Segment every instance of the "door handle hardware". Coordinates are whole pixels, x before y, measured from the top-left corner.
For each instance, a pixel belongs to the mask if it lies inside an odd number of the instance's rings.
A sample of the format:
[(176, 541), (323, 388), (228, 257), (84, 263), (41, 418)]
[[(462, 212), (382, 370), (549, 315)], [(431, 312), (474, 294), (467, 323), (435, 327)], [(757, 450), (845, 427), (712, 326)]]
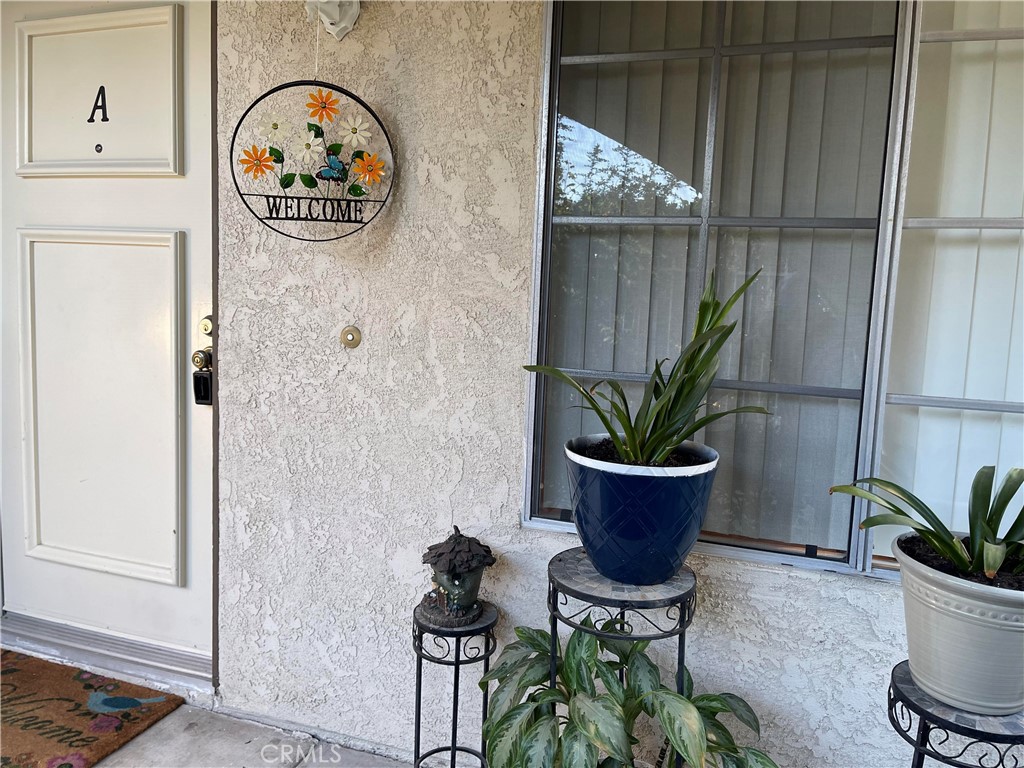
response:
[(214, 325), (213, 316), (207, 315), (200, 320), (198, 327), (200, 333), (212, 337)]
[(204, 349), (196, 350), (192, 353), (191, 360), (193, 365), (199, 370), (208, 370), (212, 368), (213, 362), (213, 351), (211, 346)]
[(191, 360), (196, 369), (193, 373), (193, 392), (196, 405), (213, 405), (213, 351), (211, 346), (204, 349), (195, 350), (192, 354)]

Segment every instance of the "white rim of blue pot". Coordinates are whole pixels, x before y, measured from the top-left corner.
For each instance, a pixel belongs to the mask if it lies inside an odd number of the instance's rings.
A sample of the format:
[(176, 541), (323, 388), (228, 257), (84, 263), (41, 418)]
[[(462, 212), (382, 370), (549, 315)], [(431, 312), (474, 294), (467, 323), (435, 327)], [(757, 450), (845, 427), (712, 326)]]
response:
[(581, 443), (585, 445), (592, 445), (607, 438), (607, 432), (577, 437), (566, 442), (565, 453), (568, 459), (584, 467), (614, 474), (663, 477), (677, 477), (698, 476), (710, 472), (716, 468), (719, 460), (719, 454), (712, 448), (703, 444), (687, 440), (681, 445), (700, 456), (707, 458), (703, 464), (681, 467), (645, 466), (629, 465), (592, 459), (575, 452), (569, 446), (574, 443)]

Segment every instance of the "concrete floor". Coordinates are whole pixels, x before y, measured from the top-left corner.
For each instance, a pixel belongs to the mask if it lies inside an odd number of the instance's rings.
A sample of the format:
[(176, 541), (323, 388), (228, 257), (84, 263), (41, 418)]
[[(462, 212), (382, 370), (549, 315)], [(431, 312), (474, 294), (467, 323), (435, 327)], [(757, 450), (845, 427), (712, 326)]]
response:
[(99, 763), (96, 768), (322, 768), (330, 765), (336, 768), (407, 768), (406, 764), (366, 753), (350, 750), (306, 736), (296, 736), (275, 728), (237, 719), (185, 704)]

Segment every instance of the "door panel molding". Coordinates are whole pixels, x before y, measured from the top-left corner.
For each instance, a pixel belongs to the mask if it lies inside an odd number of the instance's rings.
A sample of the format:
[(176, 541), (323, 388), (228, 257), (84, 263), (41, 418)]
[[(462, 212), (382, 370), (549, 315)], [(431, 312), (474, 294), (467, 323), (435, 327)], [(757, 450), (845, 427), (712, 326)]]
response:
[[(179, 4), (25, 21), (16, 23), (17, 67), (17, 174), (21, 176), (180, 176), (184, 174), (183, 130), (183, 15)], [(100, 34), (115, 35), (120, 47), (128, 47), (133, 36), (155, 30), (160, 46), (143, 51), (151, 57), (146, 60), (146, 74), (157, 82), (164, 80), (169, 87), (156, 93), (161, 119), (154, 125), (150, 142), (139, 157), (107, 159), (100, 155), (83, 154), (83, 146), (100, 137), (106, 142), (119, 137), (115, 131), (92, 132), (67, 120), (62, 121), (60, 129), (78, 141), (65, 140), (64, 147), (72, 156), (65, 159), (36, 159), (39, 149), (33, 112), (35, 103), (49, 101), (57, 84), (66, 85), (67, 73), (49, 71), (43, 79), (48, 87), (35, 94), (37, 62), (33, 48), (39, 43), (60, 41), (63, 46), (80, 42), (75, 36), (95, 37)], [(98, 58), (111, 49), (102, 47), (78, 66), (97, 68)], [(130, 91), (139, 78), (139, 72), (129, 72), (121, 91)], [(108, 67), (97, 72), (97, 83), (103, 84), (112, 74)], [(66, 57), (81, 56), (80, 47), (73, 47)], [(48, 145), (47, 154), (52, 155), (56, 149)]]
[[(183, 584), (184, 537), (182, 533), (185, 518), (187, 466), (186, 457), (184, 363), (186, 355), (184, 321), (188, 314), (184, 302), (184, 231), (172, 230), (36, 228), (18, 230), (21, 301), (19, 324), (22, 364), (25, 537), (26, 554), (32, 557), (93, 570), (179, 586)], [(54, 258), (53, 246), (70, 246), (69, 253), (61, 258), (77, 259), (76, 246), (136, 247), (166, 249), (166, 264), (156, 266), (170, 295), (165, 297), (169, 316), (159, 332), (166, 333), (166, 344), (160, 351), (173, 379), (173, 411), (160, 417), (167, 450), (173, 454), (171, 475), (162, 491), (171, 500), (160, 509), (159, 492), (135, 499), (139, 510), (149, 510), (152, 503), (163, 518), (152, 536), (140, 528), (132, 553), (105, 551), (98, 547), (72, 546), (65, 542), (51, 540), (47, 534), (46, 509), (40, 496), (40, 474), (46, 459), (40, 455), (40, 413), (38, 392), (40, 383), (37, 354), (39, 343), (39, 299), (37, 295), (38, 247), (43, 244), (51, 246), (47, 256)], [(71, 479), (64, 477), (65, 487), (58, 494), (52, 511), (67, 513), (66, 506), (75, 492), (65, 486)], [(119, 356), (133, 353), (130, 349), (111, 349), (108, 364), (115, 367)], [(46, 436), (51, 445), (58, 443), (56, 425), (49, 426)], [(111, 504), (126, 504), (111, 491)], [(116, 540), (128, 539), (120, 529)], [(118, 398), (119, 392), (110, 392), (110, 398)], [(51, 452), (61, 459), (60, 449)], [(49, 488), (55, 484), (51, 476)]]

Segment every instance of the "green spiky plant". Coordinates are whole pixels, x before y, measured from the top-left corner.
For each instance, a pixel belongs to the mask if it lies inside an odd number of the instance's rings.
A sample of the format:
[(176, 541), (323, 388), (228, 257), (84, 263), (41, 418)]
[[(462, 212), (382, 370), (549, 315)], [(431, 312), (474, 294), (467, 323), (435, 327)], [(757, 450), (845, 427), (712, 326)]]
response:
[[(659, 467), (686, 441), (703, 428), (725, 416), (741, 413), (769, 413), (763, 407), (747, 406), (708, 414), (698, 419), (698, 414), (705, 405), (720, 364), (719, 352), (735, 329), (736, 323), (725, 323), (725, 317), (761, 272), (757, 270), (723, 303), (717, 299), (715, 274), (713, 270), (701, 299), (691, 341), (682, 351), (666, 377), (662, 366), (668, 359), (658, 361), (646, 384), (639, 408), (632, 414), (621, 383), (614, 380), (601, 380), (588, 389), (556, 367), (543, 365), (524, 366), (526, 370), (550, 376), (569, 385), (583, 398), (584, 405), (597, 415), (623, 463)], [(609, 392), (600, 390), (605, 384)]]
[[(1007, 508), (1024, 481), (1024, 468), (1011, 468), (994, 494), (995, 466), (980, 467), (973, 481), (968, 507), (969, 535), (964, 538), (949, 530), (932, 509), (911, 492), (893, 482), (873, 477), (856, 480), (853, 485), (833, 486), (828, 493), (841, 492), (867, 500), (888, 511), (867, 517), (860, 526), (864, 529), (884, 525), (899, 525), (911, 528), (936, 552), (963, 574), (983, 574), (991, 580), (1003, 568), (1015, 574), (1024, 573), (1024, 505), (1001, 538), (998, 534)], [(874, 493), (857, 485), (876, 488), (887, 495)], [(920, 520), (912, 516), (910, 511), (915, 512)]]
[[(728, 727), (717, 719), (721, 713), (730, 713), (759, 736), (759, 719), (745, 700), (729, 693), (692, 696), (692, 679), (684, 667), (684, 695), (661, 684), (660, 670), (645, 652), (650, 641), (630, 641), (618, 628), (619, 620), (610, 620), (601, 625), (601, 632), (623, 635), (623, 639), (601, 637), (575, 630), (566, 644), (563, 656), (559, 643), (556, 662), (556, 687), (548, 688), (551, 662), (549, 632), (525, 627), (516, 627), (518, 640), (506, 646), (491, 671), (480, 680), (482, 689), (497, 680), (483, 732), (487, 742), (487, 759), (489, 768), (631, 768), (634, 764), (634, 726), (642, 715), (654, 719), (666, 738), (656, 766), (672, 766), (677, 753), (692, 768), (714, 765), (723, 768), (779, 768), (761, 749), (738, 745)], [(594, 627), (588, 616), (583, 626)]]

